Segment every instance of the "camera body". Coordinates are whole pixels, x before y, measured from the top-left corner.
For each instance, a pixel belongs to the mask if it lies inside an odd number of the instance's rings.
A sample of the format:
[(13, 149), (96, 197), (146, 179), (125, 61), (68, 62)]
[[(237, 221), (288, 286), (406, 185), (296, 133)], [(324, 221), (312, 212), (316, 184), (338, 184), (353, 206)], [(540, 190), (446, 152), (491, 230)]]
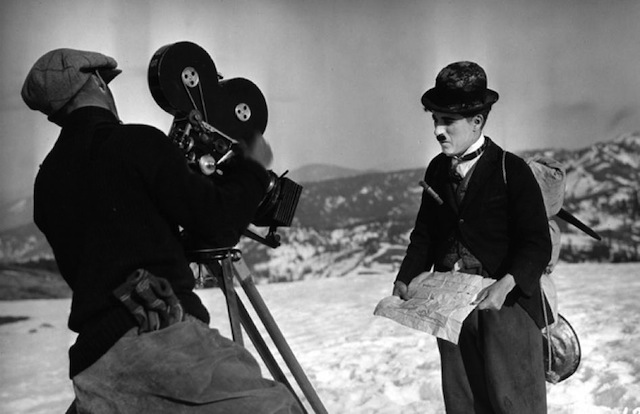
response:
[[(179, 42), (161, 47), (151, 59), (148, 75), (150, 89), (156, 103), (163, 109), (175, 117), (168, 135), (171, 140), (184, 154), (188, 164), (192, 170), (205, 176), (224, 175), (225, 166), (233, 162), (234, 158), (244, 156), (244, 152), (266, 129), (268, 114), (266, 101), (260, 89), (252, 82), (243, 78), (221, 79), (212, 60), (205, 50), (191, 42)], [(291, 225), (303, 187), (288, 178), (268, 170), (270, 181), (265, 195), (251, 224), (261, 227), (269, 227), (272, 238), (277, 227)]]
[[(188, 164), (193, 171), (208, 176), (214, 174), (224, 175), (224, 164), (232, 162), (233, 155), (244, 150), (245, 142), (236, 140), (203, 122), (199, 113), (195, 110), (186, 117), (175, 118), (168, 135), (171, 140), (185, 155)], [(257, 226), (270, 227), (287, 227), (291, 225), (303, 187), (284, 175), (280, 176), (268, 169), (269, 182), (266, 194), (259, 206), (252, 223)]]

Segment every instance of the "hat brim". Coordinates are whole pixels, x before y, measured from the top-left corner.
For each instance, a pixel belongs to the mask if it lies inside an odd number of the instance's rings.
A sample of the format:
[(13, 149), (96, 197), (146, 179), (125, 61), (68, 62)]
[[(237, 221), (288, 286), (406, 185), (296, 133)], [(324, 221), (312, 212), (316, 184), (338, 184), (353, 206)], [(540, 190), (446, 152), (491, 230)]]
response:
[(472, 105), (458, 104), (447, 105), (439, 103), (436, 88), (432, 88), (424, 93), (421, 98), (421, 102), (426, 110), (433, 112), (438, 112), (463, 115), (468, 115), (477, 113), (490, 108), (499, 100), (499, 94), (495, 91), (490, 89), (486, 89), (482, 102), (479, 102)]

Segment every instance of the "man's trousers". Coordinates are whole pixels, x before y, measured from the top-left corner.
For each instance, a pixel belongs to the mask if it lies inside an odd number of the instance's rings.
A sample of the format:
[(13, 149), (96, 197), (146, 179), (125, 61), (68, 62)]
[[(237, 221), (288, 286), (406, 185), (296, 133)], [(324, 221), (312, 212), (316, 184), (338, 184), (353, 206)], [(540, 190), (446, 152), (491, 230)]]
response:
[(438, 345), (441, 357), (443, 390), (447, 414), (546, 414), (546, 392), (541, 331), (529, 316), (518, 304), (508, 307), (504, 305), (500, 311), (476, 309), (464, 320), (458, 345), (438, 338)]
[(163, 329), (138, 335), (136, 327), (128, 332), (104, 355), (95, 363), (73, 378), (78, 413), (128, 413), (135, 414), (144, 413), (271, 414), (295, 414), (303, 412), (289, 390), (282, 384), (263, 378), (258, 364), (247, 350), (192, 317), (186, 321), (177, 323)]

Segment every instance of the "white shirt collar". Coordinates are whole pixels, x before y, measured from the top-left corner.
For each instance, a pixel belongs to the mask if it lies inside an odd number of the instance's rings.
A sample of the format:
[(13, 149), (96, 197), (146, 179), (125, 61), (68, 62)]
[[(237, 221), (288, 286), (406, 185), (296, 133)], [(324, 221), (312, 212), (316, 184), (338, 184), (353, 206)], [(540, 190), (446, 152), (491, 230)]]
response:
[[(456, 167), (456, 171), (463, 177), (467, 175), (473, 166), (477, 163), (481, 156), (479, 156), (467, 161), (462, 161), (458, 163)], [(480, 148), (485, 142), (485, 138), (482, 133), (477, 141), (471, 145), (463, 155), (465, 155), (473, 152)]]
[(479, 138), (460, 156), (462, 156), (466, 155), (475, 151), (481, 147), (485, 142), (485, 139), (484, 134), (481, 134)]

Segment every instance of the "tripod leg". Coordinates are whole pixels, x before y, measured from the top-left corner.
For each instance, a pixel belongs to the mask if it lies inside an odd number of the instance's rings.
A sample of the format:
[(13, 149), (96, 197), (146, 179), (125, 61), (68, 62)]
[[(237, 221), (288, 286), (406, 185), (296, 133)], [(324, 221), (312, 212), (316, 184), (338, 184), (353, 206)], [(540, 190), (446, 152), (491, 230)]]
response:
[(243, 273), (235, 266), (236, 273), (246, 294), (260, 318), (290, 370), (313, 409), (318, 414), (327, 414), (326, 410), (299, 363), (298, 362), (280, 330), (256, 288), (251, 278), (246, 275), (246, 269), (242, 269)]
[[(304, 414), (307, 414), (306, 409), (278, 364), (248, 313), (241, 300), (237, 295), (233, 286), (233, 266), (230, 257), (226, 257), (220, 261), (222, 266), (222, 275), (217, 275), (221, 289), (225, 295), (231, 328), (234, 341), (240, 345), (244, 346), (242, 338), (241, 328), (240, 323), (244, 328), (255, 347), (274, 379), (287, 387), (298, 403)], [(206, 265), (210, 273), (215, 274), (210, 266)]]
[(288, 388), (299, 404), (305, 414), (307, 413), (302, 403), (275, 359), (251, 318), (239, 297), (238, 299), (237, 297), (240, 320), (244, 328), (255, 347), (257, 351), (275, 380), (283, 384)]
[(230, 258), (226, 258), (221, 261), (222, 267), (222, 275), (219, 279), (222, 283), (221, 287), (226, 298), (228, 312), (231, 328), (233, 341), (244, 347), (244, 344), (239, 317), (239, 305), (238, 307), (239, 300), (233, 286), (233, 270), (232, 263)]

